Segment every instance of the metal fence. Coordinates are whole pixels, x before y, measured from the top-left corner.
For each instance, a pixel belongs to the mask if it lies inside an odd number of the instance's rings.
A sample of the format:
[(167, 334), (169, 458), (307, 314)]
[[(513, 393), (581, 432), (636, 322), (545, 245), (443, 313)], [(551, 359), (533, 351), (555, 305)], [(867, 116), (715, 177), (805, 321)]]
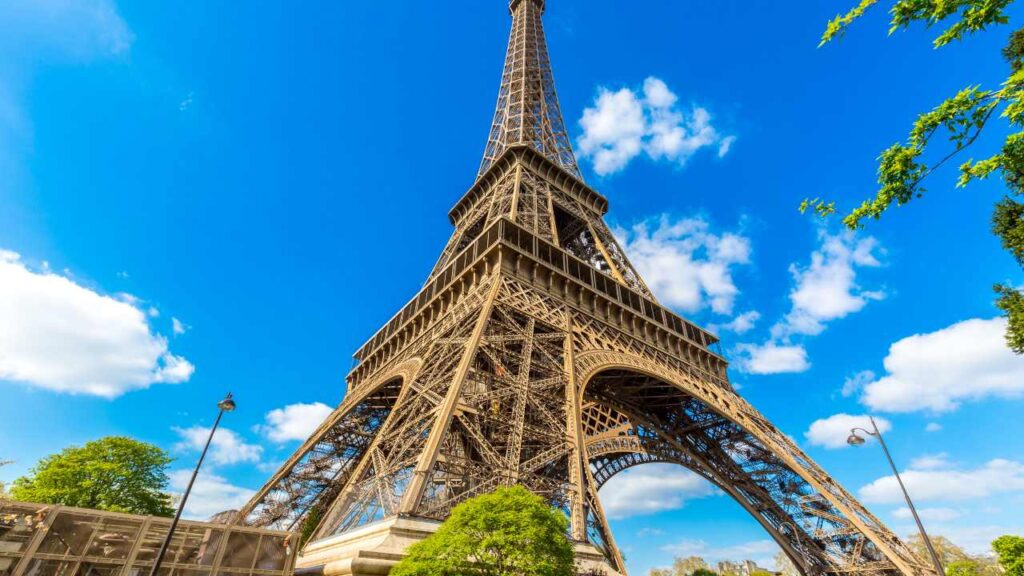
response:
[[(155, 557), (170, 527), (170, 519), (60, 506), (19, 502), (0, 499), (0, 576), (148, 576)], [(294, 568), (296, 533), (193, 521), (180, 521), (157, 576), (290, 576)]]

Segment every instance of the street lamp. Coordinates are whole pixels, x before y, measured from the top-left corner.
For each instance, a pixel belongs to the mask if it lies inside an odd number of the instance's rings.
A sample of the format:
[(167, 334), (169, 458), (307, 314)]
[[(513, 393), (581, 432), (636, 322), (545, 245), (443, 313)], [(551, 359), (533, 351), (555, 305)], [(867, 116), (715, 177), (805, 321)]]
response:
[(868, 416), (874, 431), (869, 431), (858, 427), (852, 428), (846, 443), (852, 446), (860, 446), (866, 442), (865, 438), (857, 434), (857, 430), (877, 438), (886, 456), (904, 496), (906, 502), (910, 510), (935, 567), (937, 576), (944, 576), (944, 570), (937, 554), (929, 538), (907, 491), (904, 485), (886, 445), (884, 439), (873, 418)]
[(171, 540), (190, 493), (215, 432), (224, 413), (232, 411), (237, 407), (230, 391), (217, 405), (219, 412), (205, 445), (181, 500), (166, 537), (161, 545), (149, 575), (156, 576)]

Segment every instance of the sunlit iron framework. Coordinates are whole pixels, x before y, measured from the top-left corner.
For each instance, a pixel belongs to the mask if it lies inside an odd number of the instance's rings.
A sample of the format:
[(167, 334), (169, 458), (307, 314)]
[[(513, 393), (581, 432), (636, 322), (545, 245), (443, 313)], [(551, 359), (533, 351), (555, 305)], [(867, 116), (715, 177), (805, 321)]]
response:
[[(19, 502), (0, 498), (0, 576), (141, 576), (149, 573), (158, 550), (169, 530), (171, 521), (167, 518), (126, 514), (62, 506)], [(161, 576), (290, 576), (293, 572), (298, 535), (291, 532), (186, 520), (180, 522), (175, 531), (160, 571)]]
[[(732, 497), (762, 525), (804, 574), (931, 574), (929, 567), (851, 495), (737, 393), (729, 382), (716, 337), (659, 304), (603, 220), (608, 201), (582, 181), (558, 107), (540, 19), (545, 6), (541, 0), (512, 0), (513, 23), (496, 112), (477, 180), (448, 214), (455, 230), (421, 291), (358, 350), (344, 401), (240, 512), (240, 520), (251, 525), (307, 530), (315, 541), (339, 537), (390, 517), (442, 520), (458, 502), (503, 485), (520, 484), (541, 495), (570, 518), (570, 537), (602, 552), (608, 572), (626, 573), (598, 497), (598, 488), (620, 471), (648, 462), (672, 462), (693, 470)], [(336, 573), (356, 573), (352, 563)]]

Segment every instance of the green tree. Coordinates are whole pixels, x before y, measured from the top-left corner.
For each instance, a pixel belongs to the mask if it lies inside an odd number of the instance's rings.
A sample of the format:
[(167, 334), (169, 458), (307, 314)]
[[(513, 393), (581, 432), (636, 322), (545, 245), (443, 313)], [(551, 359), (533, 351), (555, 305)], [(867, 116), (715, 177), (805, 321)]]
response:
[(170, 498), (164, 491), (169, 483), (165, 469), (172, 459), (160, 447), (125, 437), (105, 437), (80, 447), (72, 446), (40, 460), (27, 476), (20, 477), (13, 483), (11, 494), (16, 500), (73, 506), (130, 513), (171, 516)]
[(709, 566), (705, 560), (697, 555), (684, 558), (675, 558), (673, 564), (672, 571), (675, 576), (690, 576), (694, 574), (699, 570), (710, 570)]
[(984, 566), (976, 560), (972, 559), (961, 559), (949, 563), (945, 565), (946, 576), (984, 576), (985, 572)]
[[(955, 562), (974, 559), (968, 553), (945, 537), (940, 535), (930, 535), (929, 539), (943, 566), (947, 566)], [(929, 558), (929, 553), (919, 533), (914, 533), (906, 542), (919, 558), (925, 559)]]
[[(1011, 33), (1002, 54), (1009, 66), (1007, 78), (998, 89), (983, 89), (977, 85), (966, 87), (931, 110), (918, 116), (905, 142), (897, 143), (880, 153), (878, 170), (878, 190), (875, 196), (844, 215), (843, 224), (852, 229), (861, 228), (866, 219), (879, 219), (893, 205), (901, 206), (925, 194), (924, 180), (941, 166), (951, 161), (973, 145), (998, 112), (1010, 131), (999, 150), (980, 160), (970, 158), (960, 164), (960, 176), (955, 186), (961, 187), (999, 172), (1009, 192), (995, 207), (991, 224), (993, 233), (1000, 238), (1004, 247), (1024, 268), (1024, 204), (1016, 200), (1024, 194), (1024, 28)], [(949, 24), (932, 42), (936, 48), (944, 47), (965, 37), (1008, 22), (1007, 11), (1014, 0), (894, 0), (891, 6), (890, 34), (919, 22), (927, 27)], [(997, 305), (1008, 319), (1007, 345), (1018, 354), (1024, 354), (1024, 290), (996, 283)], [(879, 0), (861, 0), (857, 6), (829, 21), (821, 41), (822, 45), (843, 35), (850, 24)], [(803, 200), (801, 211), (812, 209), (822, 217), (836, 212), (835, 203), (816, 198)], [(948, 140), (944, 150), (926, 156), (937, 134), (944, 134)]]
[(693, 571), (689, 576), (718, 576), (718, 574), (709, 568), (699, 568)]
[(478, 576), (571, 576), (574, 572), (574, 549), (567, 536), (568, 520), (563, 513), (548, 506), (542, 499), (519, 485), (472, 498), (455, 507), (436, 533), (411, 547), (406, 557), (391, 570), (391, 576), (451, 576), (471, 574)]
[(992, 548), (996, 552), (998, 561), (1006, 576), (1024, 576), (1024, 537), (1005, 535), (998, 538), (992, 542)]

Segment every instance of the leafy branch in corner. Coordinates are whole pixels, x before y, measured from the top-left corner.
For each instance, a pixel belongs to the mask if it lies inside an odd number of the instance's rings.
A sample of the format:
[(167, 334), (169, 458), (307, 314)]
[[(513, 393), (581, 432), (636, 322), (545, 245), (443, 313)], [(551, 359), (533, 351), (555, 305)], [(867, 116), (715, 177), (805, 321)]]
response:
[[(878, 159), (878, 190), (874, 198), (867, 199), (842, 217), (842, 224), (853, 230), (862, 229), (866, 219), (879, 219), (892, 205), (901, 206), (925, 195), (924, 181), (938, 169), (973, 145), (998, 111), (1011, 130), (998, 152), (980, 160), (968, 159), (960, 164), (956, 187), (965, 187), (973, 181), (985, 179), (998, 171), (1010, 193), (996, 204), (992, 219), (992, 230), (1006, 248), (1024, 268), (1024, 204), (1014, 199), (1024, 194), (1024, 28), (1012, 32), (1002, 54), (1011, 71), (999, 90), (984, 90), (977, 86), (967, 87), (917, 118), (905, 142), (897, 143), (882, 152)], [(1005, 11), (1015, 0), (896, 0), (890, 10), (890, 34), (920, 22), (929, 28), (944, 23), (949, 25), (932, 41), (935, 49), (1010, 21)], [(1008, 318), (1007, 343), (1017, 354), (1024, 354), (1024, 293), (1021, 288), (996, 283), (997, 305)], [(858, 5), (828, 22), (819, 46), (841, 37), (851, 25), (879, 0), (861, 0)], [(823, 218), (837, 213), (836, 202), (814, 197), (803, 201), (799, 208), (803, 214), (809, 210)], [(932, 163), (922, 159), (935, 135), (946, 134), (949, 149)]]

